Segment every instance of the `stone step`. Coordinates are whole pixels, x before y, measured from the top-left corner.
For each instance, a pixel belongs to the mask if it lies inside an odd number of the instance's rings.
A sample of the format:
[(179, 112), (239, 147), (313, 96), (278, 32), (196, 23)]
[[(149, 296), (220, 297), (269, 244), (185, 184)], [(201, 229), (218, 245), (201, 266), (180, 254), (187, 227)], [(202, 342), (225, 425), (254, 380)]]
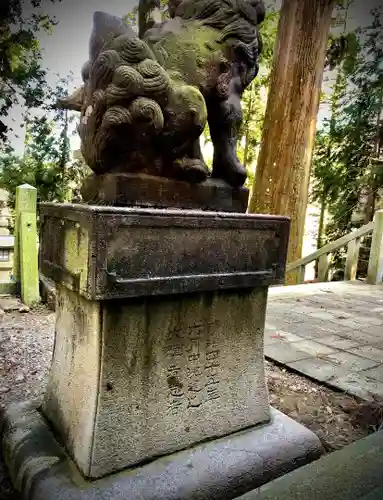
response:
[(237, 500), (315, 500), (323, 499), (330, 500), (383, 500), (383, 431), (379, 431), (349, 445), (342, 449), (325, 456), (314, 462), (293, 471), (267, 484), (262, 487), (237, 498)]

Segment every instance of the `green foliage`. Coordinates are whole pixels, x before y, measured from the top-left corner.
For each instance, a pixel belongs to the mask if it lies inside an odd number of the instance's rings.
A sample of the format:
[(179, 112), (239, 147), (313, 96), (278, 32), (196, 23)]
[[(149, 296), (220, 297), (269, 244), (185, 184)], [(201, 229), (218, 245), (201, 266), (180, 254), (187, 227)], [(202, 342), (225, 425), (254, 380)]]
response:
[(131, 26), (133, 28), (137, 28), (138, 24), (137, 15), (138, 17), (138, 6), (134, 6), (134, 8), (124, 16), (123, 15), (123, 20), (126, 24)]
[(37, 188), (38, 201), (68, 201), (79, 196), (78, 189), (82, 180), (90, 171), (81, 160), (70, 162), (70, 149), (69, 126), (74, 117), (68, 115), (67, 110), (55, 110), (53, 105), (57, 99), (67, 94), (69, 79), (60, 79), (55, 88), (47, 89), (47, 94), (38, 114), (30, 114), (25, 117), (25, 125), (26, 129), (24, 154), (21, 158), (16, 156), (10, 149), (4, 151), (0, 156), (0, 185), (10, 193), (9, 201), (12, 208), (14, 206), (16, 186), (26, 183)]
[(383, 38), (382, 13), (379, 8), (372, 12), (372, 24), (345, 35), (348, 41), (347, 49), (338, 65), (338, 71), (331, 98), (331, 116), (317, 133), (313, 162), (313, 201), (319, 201), (328, 208), (330, 221), (326, 228), (327, 240), (334, 240), (352, 229), (353, 223), (352, 215), (357, 207), (362, 187), (371, 184), (371, 159), (380, 155), (382, 145), (381, 136), (382, 129), (381, 122), (383, 87)]
[[(14, 204), (16, 187), (21, 184), (27, 183), (37, 188), (38, 201), (65, 201), (78, 194), (76, 190), (81, 179), (88, 171), (82, 162), (70, 162), (69, 126), (73, 118), (64, 110), (55, 109), (54, 104), (58, 98), (67, 95), (71, 77), (60, 79), (54, 87), (49, 87), (46, 81), (47, 71), (41, 68), (42, 58), (38, 38), (41, 32), (51, 32), (55, 21), (43, 13), (41, 0), (32, 0), (25, 2), (21, 0), (5, 0), (0, 6), (0, 68), (1, 72), (0, 89), (0, 185), (9, 192), (11, 208)], [(17, 157), (7, 139), (7, 135), (10, 131), (2, 120), (16, 103), (23, 107), (23, 125), (26, 129), (25, 140), (25, 148), (23, 157)]]
[(7, 134), (11, 131), (3, 120), (8, 114), (12, 106), (16, 104), (22, 104), (28, 109), (39, 106), (43, 103), (45, 95), (44, 90), (46, 83), (46, 71), (42, 69), (41, 64), (42, 57), (38, 40), (39, 32), (51, 32), (55, 22), (41, 11), (42, 0), (32, 0), (24, 2), (20, 0), (2, 0), (0, 8), (0, 134), (0, 146), (3, 150), (7, 141)]
[[(139, 8), (138, 4), (133, 7), (133, 9), (124, 16), (123, 15), (123, 20), (134, 29), (139, 29)], [(162, 20), (169, 18), (168, 11), (168, 0), (159, 0), (159, 11), (161, 15)], [(151, 8), (158, 2), (149, 0), (147, 3), (148, 7)], [(140, 21), (146, 23), (147, 19)]]
[(336, 4), (332, 17), (330, 34), (328, 42), (328, 46), (326, 55), (325, 68), (333, 70), (343, 64), (346, 57), (355, 52), (356, 48), (352, 46), (355, 42), (355, 39), (352, 33), (347, 33), (347, 22), (349, 17), (349, 13), (355, 0), (338, 0)]

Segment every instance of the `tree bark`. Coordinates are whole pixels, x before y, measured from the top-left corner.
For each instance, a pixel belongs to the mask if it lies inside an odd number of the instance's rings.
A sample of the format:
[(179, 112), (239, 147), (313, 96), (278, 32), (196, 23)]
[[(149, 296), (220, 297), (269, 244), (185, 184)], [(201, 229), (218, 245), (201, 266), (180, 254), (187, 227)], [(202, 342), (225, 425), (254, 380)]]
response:
[[(316, 122), (331, 16), (335, 0), (283, 0), (280, 16), (263, 131), (261, 148), (258, 160), (253, 190), (249, 206), (249, 212), (285, 215), (291, 217), (291, 226), (288, 253), (288, 263), (301, 258), (308, 195), (310, 171), (316, 128)], [(286, 277), (288, 283), (296, 283), (298, 279), (295, 272)]]

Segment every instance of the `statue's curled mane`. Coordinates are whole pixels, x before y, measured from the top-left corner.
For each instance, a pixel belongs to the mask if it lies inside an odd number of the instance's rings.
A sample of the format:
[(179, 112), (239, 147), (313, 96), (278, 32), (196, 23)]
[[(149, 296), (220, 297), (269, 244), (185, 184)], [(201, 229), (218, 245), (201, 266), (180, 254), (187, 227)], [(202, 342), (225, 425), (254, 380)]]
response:
[(220, 32), (220, 40), (222, 43), (232, 39), (234, 49), (237, 46), (247, 46), (247, 53), (251, 54), (255, 45), (259, 52), (260, 36), (257, 26), (264, 21), (265, 13), (265, 8), (263, 2), (259, 0), (184, 0), (179, 2), (175, 1), (176, 5), (173, 8), (174, 17), (179, 17), (185, 20), (196, 20), (201, 21), (203, 25), (213, 28)]

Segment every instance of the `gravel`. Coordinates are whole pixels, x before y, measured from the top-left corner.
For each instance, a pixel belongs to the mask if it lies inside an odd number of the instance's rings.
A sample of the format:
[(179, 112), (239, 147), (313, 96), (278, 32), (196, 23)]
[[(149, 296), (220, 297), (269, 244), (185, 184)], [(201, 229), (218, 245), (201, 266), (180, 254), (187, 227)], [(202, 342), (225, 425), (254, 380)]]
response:
[(326, 387), (295, 373), (289, 371), (270, 362), (265, 361), (271, 405), (275, 407), (295, 420), (299, 422), (317, 434), (327, 452), (334, 451), (366, 436), (370, 433), (378, 430), (381, 420), (377, 412), (375, 419), (366, 420), (365, 415), (372, 415), (371, 409), (373, 405), (365, 403), (353, 397)]
[[(38, 398), (43, 392), (51, 361), (54, 337), (54, 313), (40, 306), (38, 309), (31, 312), (11, 312), (0, 315), (0, 407), (12, 402)], [(19, 498), (14, 491), (0, 456), (0, 500), (15, 500)]]

